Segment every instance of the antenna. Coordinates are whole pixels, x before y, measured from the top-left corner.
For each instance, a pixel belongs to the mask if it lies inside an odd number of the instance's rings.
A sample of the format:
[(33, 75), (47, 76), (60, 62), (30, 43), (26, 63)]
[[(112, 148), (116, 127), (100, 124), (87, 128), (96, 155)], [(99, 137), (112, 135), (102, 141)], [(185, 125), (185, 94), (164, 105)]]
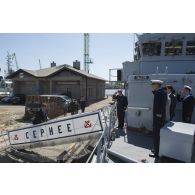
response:
[(156, 70), (156, 74), (159, 74), (159, 67), (157, 65)]
[(166, 66), (165, 69), (165, 74), (168, 74), (168, 66)]
[(39, 66), (41, 70), (42, 68), (42, 67), (40, 59), (38, 60), (39, 62)]
[(92, 64), (93, 63), (89, 56), (89, 45), (90, 37), (89, 33), (84, 33), (84, 69), (88, 74), (89, 72), (89, 64)]

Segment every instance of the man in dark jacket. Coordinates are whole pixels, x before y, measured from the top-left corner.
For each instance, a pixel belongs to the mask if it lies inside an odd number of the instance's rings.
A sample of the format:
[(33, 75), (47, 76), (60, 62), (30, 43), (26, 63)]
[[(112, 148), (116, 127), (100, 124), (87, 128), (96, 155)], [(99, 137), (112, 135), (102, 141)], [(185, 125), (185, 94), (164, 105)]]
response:
[(80, 101), (80, 105), (82, 113), (86, 112), (85, 111), (86, 104), (86, 100), (84, 96), (81, 96)]
[(70, 103), (70, 106), (69, 106), (71, 114), (72, 115), (78, 114), (79, 106), (78, 107), (78, 102), (76, 100), (72, 99)]
[(167, 85), (166, 84), (167, 94), (171, 101), (170, 107), (169, 109), (170, 121), (172, 121), (175, 115), (175, 110), (177, 102), (177, 96), (175, 95), (175, 91), (171, 85)]
[(150, 157), (158, 157), (159, 152), (160, 134), (160, 130), (163, 126), (165, 124), (166, 110), (166, 105), (167, 95), (161, 87), (163, 81), (159, 80), (151, 80), (152, 84), (153, 92), (154, 96), (153, 109), (153, 139), (154, 149), (150, 155)]
[(125, 110), (127, 109), (128, 104), (127, 97), (122, 94), (122, 90), (118, 90), (118, 94), (114, 96), (113, 95), (113, 99), (117, 101), (117, 111), (118, 123), (118, 127), (119, 129), (123, 129), (124, 125)]
[(33, 123), (34, 125), (39, 124), (45, 122), (46, 122), (48, 117), (47, 118), (46, 108), (44, 107), (47, 107), (43, 104), (40, 104), (39, 108), (38, 109), (35, 114), (35, 116), (33, 120)]
[(185, 85), (183, 90), (178, 94), (178, 101), (182, 102), (182, 121), (185, 123), (191, 123), (191, 119), (193, 111), (194, 105), (194, 98), (192, 94), (191, 93), (192, 88), (190, 86), (186, 85)]

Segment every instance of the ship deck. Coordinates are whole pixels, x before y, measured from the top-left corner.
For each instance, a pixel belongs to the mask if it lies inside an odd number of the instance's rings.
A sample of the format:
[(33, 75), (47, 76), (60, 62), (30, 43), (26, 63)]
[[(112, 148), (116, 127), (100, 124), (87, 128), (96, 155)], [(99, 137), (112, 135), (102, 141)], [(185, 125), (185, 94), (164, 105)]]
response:
[[(179, 161), (165, 157), (162, 157), (157, 159), (150, 157), (149, 156), (152, 146), (153, 148), (152, 133), (150, 132), (142, 132), (134, 130), (127, 130), (126, 133), (122, 130), (117, 129), (115, 132), (116, 137), (114, 141), (113, 141), (111, 145), (110, 150), (126, 157), (135, 161), (147, 163), (174, 163)], [(120, 162), (120, 160), (114, 157), (109, 156), (111, 162)]]

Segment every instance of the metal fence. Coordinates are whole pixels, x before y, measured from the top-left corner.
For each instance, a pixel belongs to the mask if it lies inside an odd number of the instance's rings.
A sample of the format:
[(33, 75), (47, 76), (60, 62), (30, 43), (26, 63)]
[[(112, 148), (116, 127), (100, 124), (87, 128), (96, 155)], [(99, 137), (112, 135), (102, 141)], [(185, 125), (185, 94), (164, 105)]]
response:
[(112, 104), (114, 105), (107, 106), (100, 109), (102, 117), (103, 128), (103, 132), (98, 141), (92, 152), (87, 161), (87, 163), (92, 163), (90, 162), (98, 163), (102, 163), (106, 162), (107, 152), (111, 142), (112, 138), (112, 131), (116, 125), (117, 121), (117, 113), (116, 104)]

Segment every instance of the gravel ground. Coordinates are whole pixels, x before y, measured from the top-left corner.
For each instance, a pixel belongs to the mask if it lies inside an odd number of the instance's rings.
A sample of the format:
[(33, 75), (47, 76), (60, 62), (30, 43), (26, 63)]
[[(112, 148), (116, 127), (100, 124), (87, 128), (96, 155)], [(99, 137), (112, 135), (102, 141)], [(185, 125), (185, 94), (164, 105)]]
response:
[(17, 119), (21, 119), (24, 115), (25, 110), (25, 106), (7, 105), (0, 105), (0, 131), (11, 129), (14, 129), (23, 126), (27, 125), (25, 124), (27, 123), (22, 123), (17, 121)]
[[(18, 121), (17, 119), (21, 119), (24, 115), (25, 111), (25, 106), (15, 105), (0, 105), (0, 131), (9, 130), (18, 128), (23, 127), (31, 124), (27, 123), (26, 123)], [(108, 105), (111, 101), (111, 97), (107, 98), (109, 99), (105, 99), (101, 101), (94, 103), (88, 106), (85, 111), (87, 112), (94, 111), (100, 108)]]

